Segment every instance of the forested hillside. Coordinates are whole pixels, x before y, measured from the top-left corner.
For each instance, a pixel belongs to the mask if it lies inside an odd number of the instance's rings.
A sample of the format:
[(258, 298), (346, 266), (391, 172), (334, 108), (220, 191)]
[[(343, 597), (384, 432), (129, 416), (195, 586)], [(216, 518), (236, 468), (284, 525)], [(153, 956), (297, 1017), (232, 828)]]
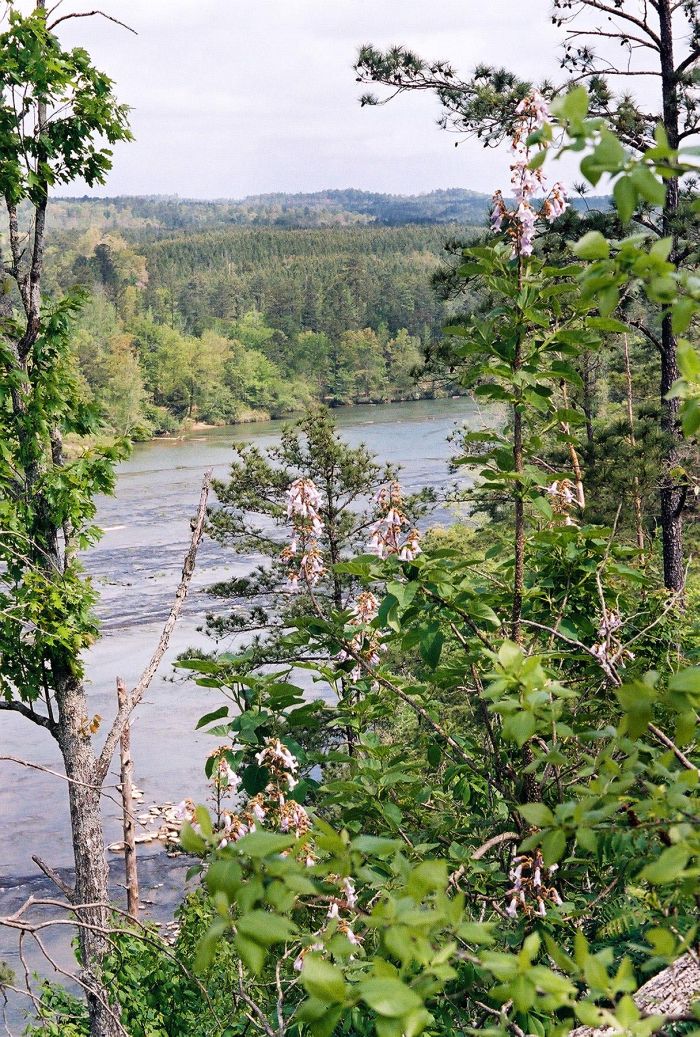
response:
[[(484, 225), (488, 218), (492, 198), (487, 194), (460, 188), (454, 188), (413, 195), (395, 195), (350, 189), (307, 193), (277, 193), (249, 196), (243, 199), (208, 200), (180, 198), (176, 196), (142, 196), (55, 198), (51, 206), (52, 229), (56, 232), (99, 228), (104, 232), (119, 232), (132, 239), (159, 233), (167, 235), (174, 231), (212, 229), (227, 226), (333, 227), (371, 223), (384, 225), (439, 224)], [(580, 210), (591, 208), (609, 209), (609, 197), (592, 195), (571, 198), (572, 206)]]
[[(454, 391), (449, 382), (414, 377), (424, 353), (441, 334), (446, 309), (430, 284), (450, 236), (474, 236), (478, 230), (461, 225), (349, 226), (304, 228), (213, 226), (165, 232), (164, 221), (145, 205), (154, 220), (149, 231), (135, 202), (122, 210), (118, 200), (101, 202), (113, 228), (70, 229), (66, 213), (75, 203), (55, 202), (49, 217), (58, 226), (49, 259), (52, 292), (59, 295), (79, 283), (90, 296), (80, 315), (75, 341), (78, 364), (86, 395), (101, 407), (106, 431), (138, 437), (175, 429), (184, 420), (231, 422), (290, 413), (315, 399), (335, 404), (406, 399)], [(94, 215), (95, 202), (85, 207)]]

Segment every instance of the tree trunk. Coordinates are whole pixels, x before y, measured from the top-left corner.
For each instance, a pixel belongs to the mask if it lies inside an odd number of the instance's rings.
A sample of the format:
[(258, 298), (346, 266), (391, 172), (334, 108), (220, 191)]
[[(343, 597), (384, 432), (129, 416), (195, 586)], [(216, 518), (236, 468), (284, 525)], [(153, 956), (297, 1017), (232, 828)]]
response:
[[(684, 490), (673, 473), (679, 464), (681, 435), (679, 420), (679, 400), (665, 398), (679, 374), (677, 363), (677, 344), (673, 332), (670, 314), (666, 313), (662, 318), (661, 339), (661, 426), (665, 439), (660, 492), (660, 514), (663, 544), (664, 584), (670, 590), (680, 592), (684, 589), (685, 575), (683, 561), (683, 528), (682, 511), (684, 500)], [(658, 4), (663, 113), (663, 121), (670, 146), (675, 149), (679, 142), (679, 111), (674, 57), (671, 0), (659, 0)], [(679, 180), (675, 177), (666, 181), (666, 199), (662, 216), (662, 234), (674, 238), (670, 258), (675, 263), (678, 250), (674, 223), (679, 204)]]
[(87, 699), (83, 683), (67, 673), (56, 675), (56, 699), (59, 715), (56, 735), (69, 782), (69, 797), (72, 841), (75, 865), (75, 888), (73, 898), (78, 926), (81, 972), (80, 979), (86, 985), (91, 1037), (123, 1037), (124, 1031), (118, 1020), (118, 1008), (112, 1005), (101, 978), (101, 965), (108, 947), (106, 934), (109, 924), (109, 889), (101, 806), (101, 789), (96, 777), (95, 757), (88, 728)]
[[(135, 836), (133, 790), (133, 764), (131, 752), (130, 725), (128, 721), (124, 726), (120, 739), (121, 785), (121, 793), (123, 809), (123, 826), (125, 873), (125, 881), (127, 896), (127, 913), (136, 922), (139, 918), (139, 890)], [(118, 708), (123, 708), (127, 701), (127, 690), (123, 680), (117, 678)]]

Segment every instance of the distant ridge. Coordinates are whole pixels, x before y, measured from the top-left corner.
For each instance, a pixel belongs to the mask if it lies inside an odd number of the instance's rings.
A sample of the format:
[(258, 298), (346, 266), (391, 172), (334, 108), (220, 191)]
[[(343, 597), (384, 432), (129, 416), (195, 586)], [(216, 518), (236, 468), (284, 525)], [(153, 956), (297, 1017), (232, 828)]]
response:
[[(484, 226), (491, 202), (490, 195), (462, 188), (450, 188), (412, 195), (371, 192), (350, 188), (303, 193), (274, 192), (235, 199), (202, 200), (159, 195), (67, 198), (52, 198), (51, 211), (55, 229), (79, 230), (97, 226), (105, 231), (116, 230), (138, 236), (140, 232), (163, 232), (210, 229), (229, 225), (297, 227), (304, 228), (366, 224), (397, 226), (409, 224), (460, 224), (468, 226)], [(609, 199), (592, 197), (584, 202), (578, 198), (574, 202), (577, 208), (588, 206), (608, 208)]]

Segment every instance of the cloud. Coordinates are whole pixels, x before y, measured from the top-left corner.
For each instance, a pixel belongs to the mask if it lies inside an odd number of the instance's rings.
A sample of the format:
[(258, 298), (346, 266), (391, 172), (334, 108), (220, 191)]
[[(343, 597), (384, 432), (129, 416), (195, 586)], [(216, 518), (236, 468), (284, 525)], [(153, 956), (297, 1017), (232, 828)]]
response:
[(136, 143), (117, 147), (114, 166), (105, 193), (172, 193), (196, 197), (239, 196), (277, 190), (295, 191), (348, 186), (403, 193), (456, 185), (488, 191), (507, 180), (507, 156), (485, 151), (473, 141), (455, 149), (453, 138), (437, 129), (438, 103), (428, 95), (403, 96), (384, 108), (360, 110), (352, 66), (358, 45), (368, 41), (384, 46), (401, 41), (427, 57), (448, 59), (466, 73), (479, 61), (509, 65), (526, 76), (555, 74), (558, 37), (548, 18), (549, 0), (528, 0), (526, 21), (522, 18), (524, 0), (303, 0), (102, 0), (101, 9), (135, 27), (137, 37), (101, 18), (67, 21), (61, 31), (65, 43), (84, 45), (116, 82), (119, 97), (131, 106)]

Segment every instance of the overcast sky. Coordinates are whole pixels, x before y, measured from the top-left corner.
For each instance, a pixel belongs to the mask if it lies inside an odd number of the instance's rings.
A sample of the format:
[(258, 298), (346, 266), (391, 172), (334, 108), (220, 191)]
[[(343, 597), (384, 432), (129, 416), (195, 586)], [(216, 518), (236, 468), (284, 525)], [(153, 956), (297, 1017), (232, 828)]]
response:
[[(490, 192), (507, 179), (507, 155), (486, 151), (471, 140), (455, 149), (453, 137), (435, 126), (440, 107), (429, 95), (406, 95), (381, 108), (360, 109), (357, 99), (363, 88), (354, 81), (352, 66), (359, 43), (405, 43), (427, 58), (447, 58), (466, 74), (479, 62), (505, 64), (527, 77), (556, 76), (559, 33), (550, 22), (550, 0), (101, 0), (101, 9), (129, 23), (139, 34), (135, 36), (101, 18), (72, 20), (60, 29), (64, 43), (82, 43), (116, 82), (118, 97), (131, 106), (135, 143), (117, 147), (107, 194), (175, 194), (197, 198), (234, 197), (273, 191), (304, 191), (349, 187), (406, 194), (457, 186)], [(92, 0), (62, 0), (61, 12), (92, 9)]]

